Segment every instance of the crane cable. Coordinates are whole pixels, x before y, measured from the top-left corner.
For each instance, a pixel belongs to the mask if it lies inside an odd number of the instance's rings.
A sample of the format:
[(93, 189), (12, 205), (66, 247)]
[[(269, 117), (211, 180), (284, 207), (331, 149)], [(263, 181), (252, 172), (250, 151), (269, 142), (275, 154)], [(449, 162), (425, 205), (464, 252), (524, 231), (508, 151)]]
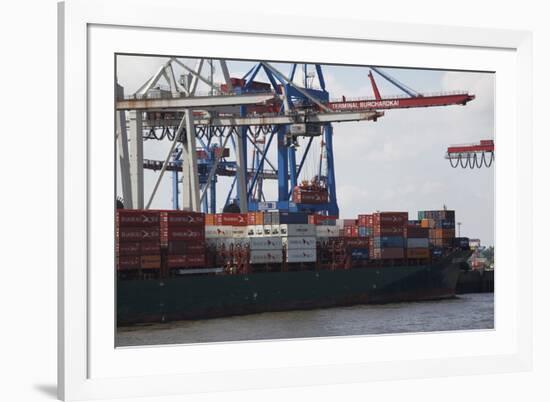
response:
[[(463, 169), (468, 167), (471, 169), (484, 167), (490, 167), (494, 160), (494, 152), (490, 152), (490, 157), (486, 157), (485, 152), (482, 152), (478, 160), (477, 152), (472, 154), (467, 153), (465, 157), (463, 153), (459, 153), (456, 158), (452, 158), (448, 153), (449, 160), (451, 167), (456, 168), (460, 165)], [(453, 163), (453, 159), (455, 159), (456, 163)]]

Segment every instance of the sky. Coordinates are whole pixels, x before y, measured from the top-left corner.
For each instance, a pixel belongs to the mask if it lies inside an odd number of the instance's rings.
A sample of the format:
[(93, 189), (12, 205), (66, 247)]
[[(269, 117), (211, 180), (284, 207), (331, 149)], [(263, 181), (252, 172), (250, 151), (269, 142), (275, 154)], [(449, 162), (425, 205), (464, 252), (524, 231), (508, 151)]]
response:
[[(385, 116), (375, 121), (334, 123), (334, 153), (337, 195), (341, 218), (352, 218), (358, 214), (376, 211), (409, 211), (409, 219), (416, 219), (418, 210), (442, 209), (444, 205), (456, 211), (457, 222), (462, 222), (460, 235), (479, 239), (487, 246), (494, 244), (494, 167), (478, 169), (453, 169), (444, 157), (447, 147), (454, 144), (475, 143), (483, 139), (494, 139), (494, 73), (392, 68), (383, 67), (384, 71), (418, 92), (427, 93), (461, 90), (474, 94), (476, 98), (465, 106), (454, 106), (408, 109), (385, 110)], [(368, 76), (369, 68), (364, 66), (346, 66), (322, 65), (323, 75), (331, 98), (371, 97), (373, 93)], [(124, 88), (125, 94), (132, 94), (169, 59), (164, 57), (124, 56), (117, 57), (117, 80)], [(151, 208), (172, 208), (171, 174), (165, 174)], [(144, 158), (164, 160), (170, 146), (169, 141), (149, 141), (144, 143)], [(319, 141), (315, 140), (300, 179), (310, 179), (318, 169)], [(227, 61), (231, 77), (241, 77), (256, 63), (245, 61)], [(374, 73), (382, 98), (404, 94)], [(231, 179), (221, 177), (218, 183), (218, 196), (217, 209), (221, 211)], [(145, 198), (147, 202), (159, 172), (145, 171)], [(276, 181), (264, 181), (264, 190), (267, 199), (276, 200)], [(288, 76), (290, 63), (272, 63), (275, 67)], [(219, 64), (214, 63), (214, 82), (223, 82)], [(294, 82), (302, 85), (303, 75), (299, 66)], [(267, 157), (276, 166), (275, 146)], [(204, 93), (209, 89), (202, 82), (197, 89)], [(188, 65), (194, 66), (193, 59), (179, 58)], [(298, 149), (298, 161), (307, 139), (301, 139), (303, 146)], [(267, 82), (265, 75), (259, 74), (255, 80)], [(176, 78), (184, 71), (175, 67)], [(313, 77), (313, 86), (318, 86), (317, 77)], [(313, 66), (308, 66), (308, 71), (314, 71)], [(116, 195), (121, 196), (120, 185)]]

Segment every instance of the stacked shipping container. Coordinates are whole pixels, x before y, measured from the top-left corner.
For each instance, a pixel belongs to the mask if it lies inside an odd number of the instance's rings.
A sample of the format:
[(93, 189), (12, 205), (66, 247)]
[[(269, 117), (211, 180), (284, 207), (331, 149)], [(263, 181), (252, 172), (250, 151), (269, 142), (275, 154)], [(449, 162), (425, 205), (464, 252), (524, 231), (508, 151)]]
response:
[(429, 229), (418, 226), (414, 224), (408, 224), (406, 228), (406, 236), (407, 258), (412, 259), (427, 259), (430, 257), (429, 248)]
[(219, 214), (208, 214), (206, 218), (205, 237), (207, 246), (211, 251), (213, 262), (217, 265), (223, 266), (224, 265), (236, 263), (242, 253), (235, 250), (241, 250), (248, 246), (247, 221), (248, 216), (246, 214), (232, 213), (221, 213)]
[(201, 213), (186, 211), (160, 211), (161, 227), (161, 243), (167, 250), (167, 256), (166, 265), (168, 269), (179, 268), (195, 268), (204, 267), (206, 263), (205, 232), (205, 215)]
[(287, 263), (300, 263), (315, 262), (317, 257), (316, 248), (316, 226), (311, 224), (306, 223), (304, 224), (280, 224), (280, 235), (285, 248), (286, 260)]
[(116, 258), (116, 266), (118, 271), (139, 270), (159, 270), (161, 266), (160, 247), (160, 216), (158, 211), (132, 210), (117, 209), (116, 214), (116, 244), (115, 248)]
[(429, 239), (431, 245), (436, 248), (445, 247), (453, 247), (455, 235), (455, 210), (433, 210), (431, 211), (418, 211), (418, 219), (421, 220), (421, 226), (429, 229)]
[(372, 249), (372, 255), (373, 259), (401, 259), (405, 257), (405, 226), (408, 221), (408, 212), (375, 212), (372, 217), (373, 226)]

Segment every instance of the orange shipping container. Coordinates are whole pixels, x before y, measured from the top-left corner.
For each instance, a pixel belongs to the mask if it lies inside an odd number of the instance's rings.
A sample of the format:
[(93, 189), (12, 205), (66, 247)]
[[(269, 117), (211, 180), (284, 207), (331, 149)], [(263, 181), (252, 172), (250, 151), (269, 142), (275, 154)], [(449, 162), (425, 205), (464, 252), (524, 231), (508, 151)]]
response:
[(424, 259), (429, 258), (429, 249), (427, 248), (409, 248), (411, 249), (407, 249), (407, 258), (409, 258)]
[(422, 219), (421, 222), (421, 227), (425, 228), (429, 228), (431, 229), (435, 228), (435, 221), (432, 219)]
[(146, 256), (141, 256), (141, 268), (144, 269), (159, 269), (161, 264), (161, 259), (160, 255), (150, 255)]
[(247, 224), (250, 225), (263, 225), (264, 223), (264, 216), (263, 212), (251, 212), (247, 213)]
[(205, 224), (210, 226), (214, 226), (215, 224), (215, 214), (206, 214), (205, 219)]

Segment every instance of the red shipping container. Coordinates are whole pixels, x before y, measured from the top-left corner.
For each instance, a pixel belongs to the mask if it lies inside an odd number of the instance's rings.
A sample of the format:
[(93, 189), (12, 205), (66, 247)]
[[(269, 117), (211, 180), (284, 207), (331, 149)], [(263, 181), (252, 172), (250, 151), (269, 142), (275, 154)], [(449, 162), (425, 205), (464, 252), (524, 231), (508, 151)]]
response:
[(184, 255), (168, 255), (167, 258), (167, 264), (168, 268), (184, 268), (186, 263), (186, 256)]
[(175, 227), (163, 228), (162, 233), (162, 238), (163, 242), (167, 241), (182, 240), (204, 240), (205, 236), (205, 231), (204, 226), (192, 226), (188, 227)]
[[(217, 158), (228, 157), (230, 156), (230, 153), (229, 148), (224, 148), (217, 147), (215, 150), (214, 156)], [(197, 158), (200, 159), (208, 159), (208, 152), (205, 150), (197, 150)]]
[(169, 241), (168, 244), (168, 254), (173, 255), (181, 255), (186, 253), (186, 248), (187, 242), (185, 241)]
[(168, 255), (167, 264), (168, 268), (189, 268), (204, 267), (206, 264), (206, 258), (204, 254), (198, 254), (196, 255)]
[(160, 254), (160, 242), (158, 241), (144, 241), (142, 242), (141, 243), (141, 254), (144, 255)]
[(197, 212), (189, 211), (161, 211), (161, 218), (163, 225), (168, 225), (169, 227), (176, 226), (204, 226), (205, 222), (205, 214)]
[(296, 187), (293, 192), (292, 198), (295, 203), (314, 204), (324, 203), (328, 202), (328, 192), (325, 190), (306, 190)]
[(116, 221), (117, 227), (143, 227), (160, 226), (160, 212), (151, 210), (138, 210), (120, 209), (116, 209)]
[(199, 254), (204, 253), (206, 248), (205, 243), (204, 241), (188, 241), (187, 244), (186, 249), (186, 253), (190, 255)]
[(402, 248), (374, 248), (372, 254), (374, 259), (400, 259), (404, 258), (404, 249)]
[(119, 242), (134, 241), (132, 242), (145, 240), (146, 241), (154, 241), (160, 239), (160, 232), (159, 228), (153, 227), (145, 227), (141, 228), (137, 227), (120, 227), (117, 231), (117, 239)]
[(371, 214), (360, 214), (362, 215), (358, 215), (358, 222), (359, 226), (372, 227), (373, 225), (373, 215)]
[(119, 256), (117, 259), (117, 269), (120, 270), (135, 269), (139, 269), (140, 267), (141, 260), (140, 256)]
[(344, 227), (344, 235), (347, 237), (357, 237), (359, 236), (358, 227), (356, 226), (346, 226), (348, 227)]
[(345, 238), (345, 245), (350, 247), (353, 248), (369, 248), (371, 244), (370, 239), (366, 238), (362, 238), (356, 237), (358, 238)]
[(123, 256), (140, 255), (141, 248), (140, 246), (140, 242), (126, 242), (118, 243), (117, 241), (116, 247), (115, 247), (117, 255)]
[(402, 226), (381, 226), (383, 227), (378, 226), (374, 226), (373, 230), (373, 234), (376, 236), (403, 236), (406, 229)]
[(380, 225), (405, 225), (408, 221), (408, 212), (378, 212), (373, 214), (373, 226)]
[(169, 241), (168, 244), (168, 253), (173, 255), (192, 254), (199, 254), (205, 252), (205, 241)]
[(412, 225), (408, 225), (406, 228), (406, 234), (405, 234), (407, 238), (428, 238), (429, 236), (429, 230), (428, 228), (424, 228), (417, 226)]
[(247, 226), (247, 218), (246, 214), (234, 213), (219, 213), (221, 214), (216, 214), (215, 219), (215, 225), (222, 226)]
[(204, 267), (206, 264), (206, 259), (204, 254), (196, 254), (192, 255), (187, 255), (186, 258), (186, 267), (194, 268), (195, 267)]
[(308, 223), (311, 224), (317, 225), (327, 221), (334, 221), (339, 218), (336, 216), (330, 216), (315, 214), (308, 216)]

